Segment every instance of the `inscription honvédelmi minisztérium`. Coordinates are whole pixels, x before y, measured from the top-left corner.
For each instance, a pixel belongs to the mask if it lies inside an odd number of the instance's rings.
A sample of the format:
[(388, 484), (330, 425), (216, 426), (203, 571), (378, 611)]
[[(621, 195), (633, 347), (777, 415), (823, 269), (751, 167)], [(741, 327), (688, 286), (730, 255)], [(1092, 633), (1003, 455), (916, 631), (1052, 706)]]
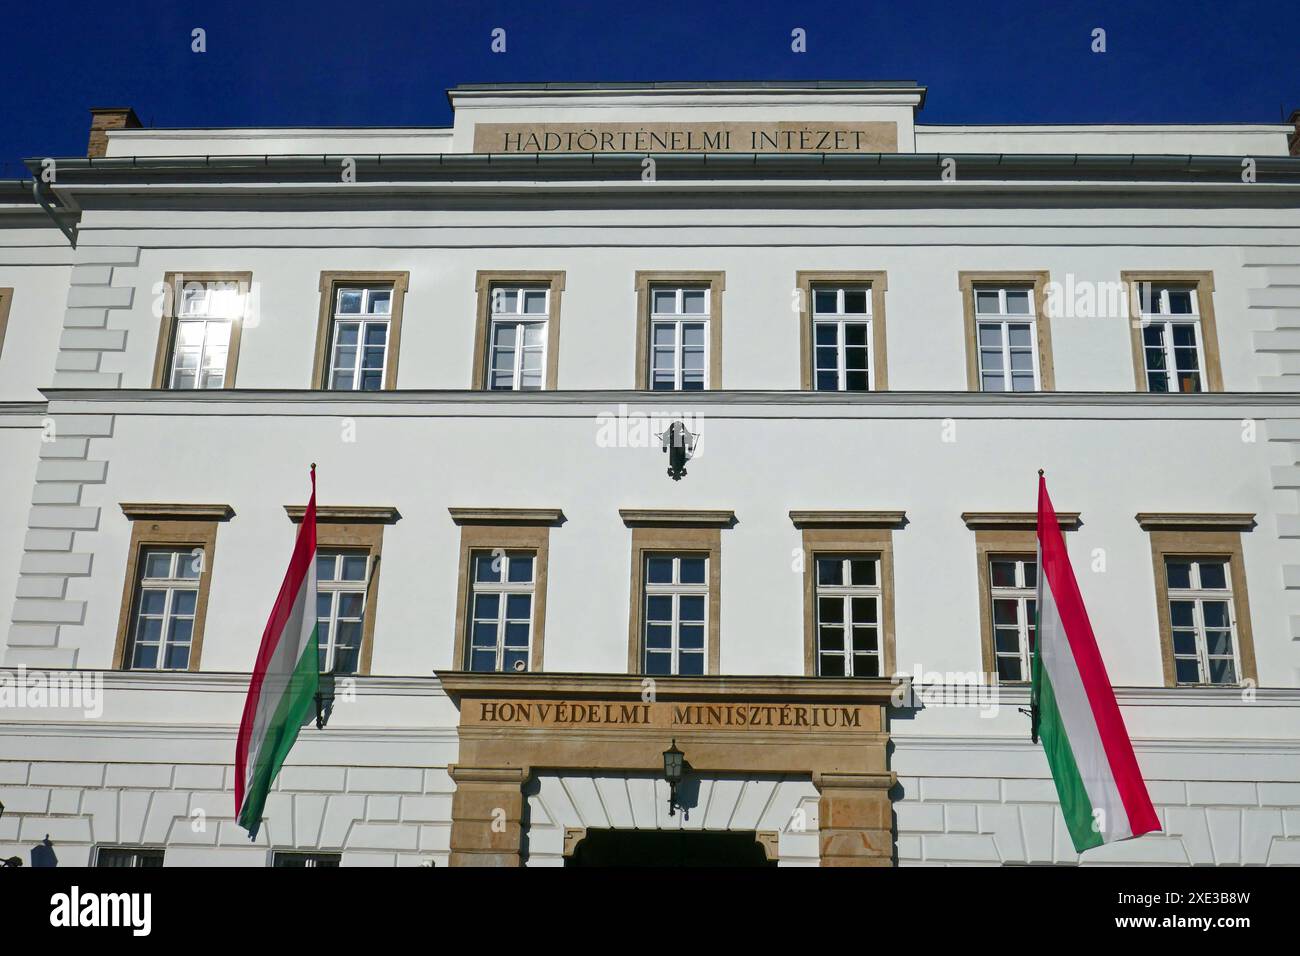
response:
[(788, 729), (847, 731), (869, 729), (872, 723), (863, 719), (863, 708), (856, 705), (822, 704), (736, 703), (703, 704), (663, 702), (547, 701), (478, 700), (462, 709), (462, 725), (551, 727), (566, 726), (599, 726), (673, 728)]
[(758, 124), (741, 122), (560, 124), (479, 123), (475, 125), (474, 152), (481, 153), (632, 153), (659, 152), (816, 153), (864, 153), (897, 152), (897, 125), (889, 121), (791, 121)]

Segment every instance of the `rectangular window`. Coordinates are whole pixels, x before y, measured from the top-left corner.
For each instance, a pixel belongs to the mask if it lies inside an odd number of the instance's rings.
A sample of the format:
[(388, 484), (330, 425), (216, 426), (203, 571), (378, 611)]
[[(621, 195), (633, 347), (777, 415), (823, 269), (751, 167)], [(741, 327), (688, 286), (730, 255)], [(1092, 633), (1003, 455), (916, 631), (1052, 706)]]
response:
[(882, 672), (882, 645), (881, 641), (882, 597), (878, 558), (870, 555), (818, 555), (816, 559), (816, 611), (818, 675), (830, 677), (879, 677)]
[(522, 551), (480, 550), (471, 552), (472, 588), (470, 599), (469, 642), (467, 668), (472, 671), (501, 672), (523, 672), (528, 670), (531, 656), (534, 604), (536, 553)]
[(1168, 597), (1175, 676), (1177, 684), (1212, 684), (1235, 685), (1239, 683), (1240, 666), (1237, 657), (1236, 623), (1234, 617), (1232, 586), (1229, 559), (1221, 557), (1182, 558), (1166, 557), (1164, 564)]
[(1029, 681), (1031, 676), (1031, 652), (1036, 633), (1037, 568), (1035, 555), (999, 555), (990, 557), (988, 570), (993, 647), (997, 680), (1004, 683)]
[(1188, 285), (1168, 285), (1142, 281), (1138, 288), (1138, 303), (1141, 315), (1142, 352), (1147, 389), (1152, 392), (1180, 392), (1191, 393), (1205, 391), (1203, 372), (1205, 361), (1197, 287)]
[(704, 555), (680, 554), (648, 554), (645, 559), (643, 592), (645, 601), (643, 624), (644, 673), (650, 675), (701, 675), (705, 673), (706, 658), (707, 608), (709, 595), (708, 558)]
[(381, 390), (385, 385), (388, 362), (388, 348), (393, 295), (392, 285), (378, 286), (338, 286), (335, 291), (328, 379), (328, 388), (332, 390)]
[(317, 550), (317, 614), (319, 645), (319, 668), (322, 673), (354, 674), (358, 672), (365, 625), (366, 597), (369, 584), (369, 553), (362, 551), (343, 551)]
[(494, 286), (490, 297), (491, 311), (489, 388), (495, 390), (539, 390), (543, 388), (547, 354), (550, 289), (545, 287), (534, 288)]
[(978, 286), (973, 289), (975, 311), (980, 387), (982, 391), (1035, 391), (1039, 389), (1039, 363), (1037, 349), (1036, 317), (1034, 313), (1034, 291), (1032, 287)]
[(339, 867), (341, 862), (341, 853), (327, 853), (274, 851), (272, 864), (273, 868), (288, 867)]
[(178, 277), (172, 298), (171, 346), (166, 387), (179, 390), (218, 389), (232, 384), (228, 370), (238, 326), (244, 315), (247, 286), (243, 281), (234, 279), (217, 279), (201, 280)]
[(875, 366), (872, 351), (872, 295), (869, 287), (841, 287), (820, 286), (812, 288), (815, 359), (814, 379), (816, 390), (837, 391), (866, 391), (872, 388), (870, 371)]
[(95, 867), (124, 868), (145, 867), (149, 868), (162, 867), (164, 862), (165, 850), (161, 848), (121, 847), (99, 847), (96, 854)]
[(708, 287), (688, 288), (684, 287), (652, 286), (650, 290), (651, 310), (651, 388), (655, 390), (702, 390), (708, 388), (709, 308), (710, 291)]
[(139, 575), (128, 667), (134, 670), (188, 670), (190, 663), (203, 562), (203, 550), (198, 548), (147, 548), (139, 559)]

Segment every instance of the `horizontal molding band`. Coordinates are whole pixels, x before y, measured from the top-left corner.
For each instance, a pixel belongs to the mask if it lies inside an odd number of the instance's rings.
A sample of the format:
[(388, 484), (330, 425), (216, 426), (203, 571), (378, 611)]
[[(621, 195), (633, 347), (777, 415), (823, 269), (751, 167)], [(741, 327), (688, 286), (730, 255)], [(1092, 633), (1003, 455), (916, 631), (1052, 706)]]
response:
[[(612, 389), (535, 391), (526, 394), (501, 390), (415, 389), (348, 393), (345, 398), (335, 391), (303, 389), (235, 389), (223, 390), (83, 389), (41, 388), (50, 405), (75, 404), (104, 406), (102, 414), (131, 413), (131, 406), (177, 406), (177, 413), (200, 414), (205, 408), (240, 407), (238, 414), (250, 414), (243, 406), (262, 403), (271, 406), (271, 414), (286, 414), (274, 406), (333, 406), (326, 414), (392, 409), (415, 405), (525, 409), (575, 407), (586, 413), (676, 414), (678, 409), (717, 406), (791, 407), (830, 410), (890, 409), (919, 407), (989, 409), (999, 418), (1008, 418), (1007, 408), (1022, 410), (1026, 415), (1039, 414), (1043, 408), (1090, 409), (1121, 409), (1134, 413), (1133, 417), (1167, 418), (1169, 410), (1233, 410), (1244, 407), (1277, 409), (1267, 418), (1300, 419), (1300, 392), (1208, 392), (1204, 393), (1074, 392), (999, 393), (964, 391), (885, 391), (829, 393), (799, 390), (717, 390), (673, 393)], [(71, 409), (51, 408), (51, 414), (65, 413)]]

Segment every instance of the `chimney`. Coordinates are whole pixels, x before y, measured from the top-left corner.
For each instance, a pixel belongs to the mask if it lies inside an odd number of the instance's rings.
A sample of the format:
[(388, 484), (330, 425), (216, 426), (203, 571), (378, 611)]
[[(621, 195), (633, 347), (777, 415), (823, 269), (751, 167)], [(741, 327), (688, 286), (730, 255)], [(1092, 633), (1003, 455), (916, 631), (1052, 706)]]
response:
[(107, 130), (141, 128), (142, 124), (132, 108), (128, 107), (102, 107), (100, 108), (91, 108), (92, 117), (87, 154), (89, 158), (100, 158), (106, 156), (108, 141)]
[(1296, 109), (1291, 115), (1288, 121), (1295, 129), (1289, 135), (1290, 154), (1293, 156), (1300, 156), (1300, 109)]

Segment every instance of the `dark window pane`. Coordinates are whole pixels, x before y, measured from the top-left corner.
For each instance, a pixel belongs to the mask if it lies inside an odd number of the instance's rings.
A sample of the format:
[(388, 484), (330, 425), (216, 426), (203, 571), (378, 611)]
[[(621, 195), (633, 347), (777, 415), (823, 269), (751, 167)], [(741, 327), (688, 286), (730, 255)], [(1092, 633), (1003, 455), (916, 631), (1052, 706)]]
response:
[(876, 561), (872, 557), (862, 559), (850, 559), (851, 583), (856, 586), (873, 586), (876, 582)]
[(1207, 589), (1223, 589), (1227, 587), (1226, 564), (1222, 562), (1200, 562), (1200, 572), (1201, 587)]
[(820, 585), (834, 586), (843, 585), (843, 560), (836, 558), (817, 558), (817, 580)]
[(842, 623), (844, 610), (842, 598), (820, 598), (819, 603), (819, 620), (823, 623)]
[(826, 627), (824, 626), (820, 628), (820, 646), (822, 651), (839, 651), (844, 649), (844, 633), (842, 628), (838, 627)]
[(647, 582), (652, 583), (672, 583), (672, 559), (665, 557), (650, 557), (647, 562)]
[(1195, 660), (1180, 659), (1175, 661), (1176, 671), (1176, 679), (1178, 683), (1200, 683), (1200, 676), (1198, 662)]
[(1166, 560), (1167, 587), (1171, 588), (1191, 588), (1191, 578), (1190, 563), (1183, 561)]
[(706, 559), (699, 557), (685, 557), (680, 560), (680, 582), (686, 584), (703, 584), (705, 580), (705, 573)]
[(845, 659), (842, 655), (830, 654), (824, 654), (820, 656), (820, 666), (819, 671), (821, 676), (834, 677), (841, 677), (845, 676)]

